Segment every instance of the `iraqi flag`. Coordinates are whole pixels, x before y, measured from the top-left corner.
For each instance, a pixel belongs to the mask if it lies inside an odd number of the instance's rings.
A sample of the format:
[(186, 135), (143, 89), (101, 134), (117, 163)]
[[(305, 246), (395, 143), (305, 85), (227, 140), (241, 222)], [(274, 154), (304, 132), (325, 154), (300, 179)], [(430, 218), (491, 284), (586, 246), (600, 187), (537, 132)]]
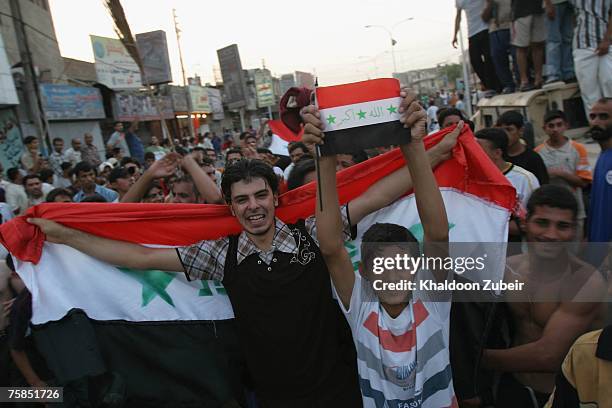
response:
[[(136, 399), (165, 399), (170, 403), (203, 401), (204, 386), (200, 383), (202, 366), (206, 363), (199, 352), (205, 340), (202, 327), (206, 321), (230, 319), (233, 314), (223, 286), (219, 282), (205, 281), (188, 282), (182, 273), (129, 270), (100, 262), (67, 246), (45, 242), (41, 231), (25, 221), (25, 217), (43, 217), (98, 236), (147, 245), (179, 246), (238, 233), (242, 229), (225, 205), (127, 204), (80, 203), (76, 204), (43, 204), (29, 209), (27, 214), (0, 226), (0, 240), (16, 258), (17, 271), (32, 294), (34, 333), (40, 336), (63, 322), (76, 310), (81, 310), (92, 325), (107, 368), (128, 379), (127, 394)], [(508, 220), (516, 200), (515, 190), (483, 152), (470, 131), (466, 128), (453, 152), (453, 157), (435, 168), (435, 175), (444, 197), (450, 223), (455, 225), (449, 233), (454, 242), (504, 242), (507, 236)], [(338, 173), (339, 202), (346, 203), (363, 193), (374, 183), (405, 165), (401, 152), (396, 149)], [(405, 197), (367, 217), (357, 226), (360, 235), (374, 222), (392, 222), (405, 225), (418, 237), (420, 227), (413, 196), (408, 191)], [(311, 183), (280, 196), (277, 216), (288, 224), (313, 214), (315, 209), (316, 185)], [(425, 145), (429, 148), (439, 142), (450, 129), (426, 138)], [(359, 239), (346, 245), (353, 260), (358, 260)], [(62, 354), (51, 349), (43, 352), (48, 360), (71, 354), (64, 349)], [(490, 270), (491, 277), (500, 277), (504, 267)]]
[(267, 123), (273, 134), (269, 149), (273, 154), (281, 156), (289, 156), (288, 147), (290, 143), (301, 141), (303, 130), (296, 134), (291, 130), (280, 120), (269, 120)]
[(401, 102), (399, 81), (395, 79), (377, 79), (335, 86), (323, 87), (316, 88), (316, 99), (322, 122), (324, 123), (325, 143), (321, 148), (321, 154), (326, 155), (341, 153), (351, 153), (370, 148), (382, 146), (399, 145), (406, 142), (406, 130), (400, 120), (399, 106)]

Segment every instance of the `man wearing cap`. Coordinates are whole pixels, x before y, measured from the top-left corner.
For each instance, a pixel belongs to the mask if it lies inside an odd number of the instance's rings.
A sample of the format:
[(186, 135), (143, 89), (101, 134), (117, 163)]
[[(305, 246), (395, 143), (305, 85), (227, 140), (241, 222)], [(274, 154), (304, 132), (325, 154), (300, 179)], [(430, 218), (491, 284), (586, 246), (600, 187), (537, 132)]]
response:
[(126, 167), (119, 167), (112, 170), (108, 178), (109, 184), (112, 189), (118, 193), (120, 201), (134, 183), (135, 179), (134, 175), (130, 173)]

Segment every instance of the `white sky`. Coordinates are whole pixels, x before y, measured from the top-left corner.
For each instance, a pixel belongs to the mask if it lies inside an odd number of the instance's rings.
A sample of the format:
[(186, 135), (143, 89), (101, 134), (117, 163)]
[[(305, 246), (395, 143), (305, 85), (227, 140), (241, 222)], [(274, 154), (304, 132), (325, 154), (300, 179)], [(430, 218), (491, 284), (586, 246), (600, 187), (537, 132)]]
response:
[[(365, 25), (383, 25), (390, 29), (396, 23), (410, 17), (415, 18), (397, 26), (393, 31), (396, 41), (395, 52), (398, 71), (429, 67), (439, 63), (457, 63), (460, 52), (450, 46), (455, 12), (454, 0), (311, 0), (307, 1), (267, 0), (231, 0), (211, 2), (199, 0), (122, 0), (123, 6), (133, 34), (161, 29), (166, 31), (174, 82), (182, 83), (177, 44), (173, 25), (172, 8), (176, 9), (179, 25), (182, 31), (181, 42), (187, 76), (199, 74), (205, 82), (214, 83), (213, 67), (218, 68), (216, 50), (233, 43), (238, 45), (244, 69), (262, 67), (262, 59), (275, 76), (298, 70), (316, 73), (322, 86), (364, 80), (369, 78), (390, 76), (393, 69), (389, 36), (382, 28), (365, 29)], [(101, 0), (49, 0), (62, 56), (94, 62), (89, 34), (116, 38), (111, 20)]]

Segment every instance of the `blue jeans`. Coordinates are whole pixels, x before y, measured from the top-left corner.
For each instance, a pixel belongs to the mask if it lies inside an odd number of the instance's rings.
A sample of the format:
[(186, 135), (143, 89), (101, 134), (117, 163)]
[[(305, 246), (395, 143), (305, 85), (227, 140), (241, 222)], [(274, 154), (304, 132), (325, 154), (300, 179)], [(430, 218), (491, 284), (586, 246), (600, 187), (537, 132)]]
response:
[(511, 44), (511, 34), (509, 29), (505, 30), (500, 30), (490, 33), (490, 51), (498, 78), (504, 88), (515, 89), (515, 84), (510, 66), (510, 61), (509, 57), (512, 56), (513, 61), (516, 62), (515, 51), (514, 47)]
[(546, 46), (546, 71), (548, 78), (567, 80), (575, 77), (572, 53), (573, 19), (574, 13), (573, 8), (569, 1), (554, 5), (555, 9), (555, 19), (551, 20), (546, 17), (547, 33), (548, 38)]

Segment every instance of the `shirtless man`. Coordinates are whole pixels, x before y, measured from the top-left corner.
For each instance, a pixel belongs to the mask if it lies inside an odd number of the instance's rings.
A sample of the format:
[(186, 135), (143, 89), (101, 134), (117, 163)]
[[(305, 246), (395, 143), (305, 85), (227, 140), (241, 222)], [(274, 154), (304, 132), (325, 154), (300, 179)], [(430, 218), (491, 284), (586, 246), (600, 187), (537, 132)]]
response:
[(514, 256), (508, 259), (506, 281), (513, 282), (517, 280), (525, 283), (523, 291), (506, 293), (506, 300), (509, 307), (513, 325), (512, 346), (507, 349), (486, 349), (483, 354), (483, 364), (488, 368), (503, 373), (499, 386), (496, 407), (543, 407), (553, 389), (555, 377), (567, 352), (577, 337), (592, 329), (593, 323), (598, 316), (605, 293), (604, 280), (597, 271), (571, 254), (563, 243), (569, 243), (575, 239), (577, 217), (577, 203), (572, 193), (562, 187), (551, 185), (545, 185), (533, 193), (527, 204), (527, 216), (523, 226), (529, 246), (529, 253)]

